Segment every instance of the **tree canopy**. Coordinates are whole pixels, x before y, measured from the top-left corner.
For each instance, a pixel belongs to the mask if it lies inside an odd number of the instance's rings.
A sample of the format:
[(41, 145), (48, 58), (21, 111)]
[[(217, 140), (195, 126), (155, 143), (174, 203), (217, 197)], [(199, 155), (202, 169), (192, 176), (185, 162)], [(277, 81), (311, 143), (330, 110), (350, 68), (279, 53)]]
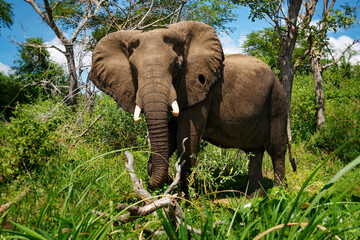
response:
[(5, 27), (10, 28), (10, 27), (13, 23), (13, 19), (12, 4), (7, 2), (4, 0), (0, 0), (0, 30)]

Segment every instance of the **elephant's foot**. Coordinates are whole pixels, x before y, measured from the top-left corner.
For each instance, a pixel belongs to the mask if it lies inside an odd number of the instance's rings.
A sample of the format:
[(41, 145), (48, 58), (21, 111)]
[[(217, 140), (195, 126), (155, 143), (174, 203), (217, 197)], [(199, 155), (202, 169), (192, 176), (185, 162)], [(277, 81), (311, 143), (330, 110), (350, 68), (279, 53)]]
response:
[(262, 197), (266, 196), (266, 192), (264, 190), (264, 185), (262, 180), (257, 180), (259, 181), (249, 181), (249, 185), (247, 190), (247, 194), (249, 198), (253, 198), (256, 195), (260, 197)]
[(253, 198), (255, 196), (261, 197), (265, 197), (266, 195), (266, 194), (263, 188), (259, 188), (257, 189), (251, 193), (249, 192), (247, 193), (250, 193), (246, 196), (249, 198)]

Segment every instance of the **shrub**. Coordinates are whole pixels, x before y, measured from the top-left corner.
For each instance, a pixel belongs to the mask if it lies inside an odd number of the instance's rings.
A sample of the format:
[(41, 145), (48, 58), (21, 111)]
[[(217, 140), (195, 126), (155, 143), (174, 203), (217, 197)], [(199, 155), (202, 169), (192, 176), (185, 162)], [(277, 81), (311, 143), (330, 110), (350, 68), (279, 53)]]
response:
[(122, 110), (110, 96), (102, 94), (96, 98), (94, 107), (88, 117), (92, 117), (100, 115), (102, 116), (93, 126), (86, 136), (86, 140), (102, 146), (106, 143), (110, 149), (117, 149), (141, 146), (146, 146), (145, 137), (147, 130), (144, 117), (140, 123), (136, 123), (133, 119), (133, 115)]
[[(198, 161), (192, 172), (190, 179), (190, 185), (196, 188), (201, 187), (205, 190), (205, 193), (214, 192), (221, 189), (232, 189), (239, 190), (241, 184), (245, 189), (246, 185), (247, 179), (240, 180), (242, 175), (247, 174), (248, 168), (248, 155), (239, 149), (223, 149), (208, 143), (202, 142), (203, 147), (197, 157)], [(199, 188), (194, 190), (200, 193)], [(239, 180), (243, 182), (239, 184)]]
[[(359, 121), (360, 117), (360, 86), (356, 78), (348, 78), (340, 71), (336, 71), (330, 69), (330, 71), (324, 71), (323, 78), (325, 101), (325, 111), (326, 123), (319, 129), (316, 128), (316, 108), (312, 75), (299, 75), (294, 82), (293, 94), (291, 110), (293, 140), (297, 143), (305, 142), (308, 150), (319, 155), (325, 154), (327, 155), (331, 153), (346, 141), (356, 136), (360, 133)], [(347, 162), (356, 157), (360, 154), (360, 140), (358, 137), (354, 142), (343, 149), (335, 156), (345, 162)]]
[(13, 113), (15, 116), (10, 118), (10, 122), (3, 122), (0, 126), (0, 172), (1, 178), (10, 179), (24, 172), (35, 170), (43, 165), (48, 159), (56, 157), (59, 150), (59, 137), (57, 131), (56, 131), (62, 122), (62, 114), (59, 113), (51, 116), (45, 115), (39, 110), (39, 107), (44, 107), (50, 103), (49, 101), (41, 102), (41, 105), (17, 105)]

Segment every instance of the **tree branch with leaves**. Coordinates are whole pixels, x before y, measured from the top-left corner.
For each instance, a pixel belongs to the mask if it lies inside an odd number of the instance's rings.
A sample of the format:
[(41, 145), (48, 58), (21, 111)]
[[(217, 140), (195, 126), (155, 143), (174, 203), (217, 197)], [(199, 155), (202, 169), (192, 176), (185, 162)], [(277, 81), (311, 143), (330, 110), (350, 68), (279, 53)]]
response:
[[(75, 42), (81, 32), (84, 30), (90, 19), (97, 15), (101, 7), (105, 0), (91, 0), (79, 2), (78, 6), (74, 8), (71, 5), (71, 1), (55, 1), (43, 0), (44, 5), (42, 7), (34, 1), (36, 0), (23, 0), (31, 5), (43, 20), (52, 30), (64, 46), (66, 51), (59, 51), (66, 56), (68, 72), (70, 80), (70, 85), (68, 94), (66, 98), (67, 105), (77, 105), (76, 95), (78, 88), (78, 75), (76, 69), (74, 48)], [(74, 12), (81, 13), (71, 16), (73, 17), (79, 20), (77, 25), (72, 25), (73, 32), (70, 38), (67, 38), (63, 30), (59, 25), (63, 21), (65, 16), (64, 11), (66, 11), (70, 17)]]

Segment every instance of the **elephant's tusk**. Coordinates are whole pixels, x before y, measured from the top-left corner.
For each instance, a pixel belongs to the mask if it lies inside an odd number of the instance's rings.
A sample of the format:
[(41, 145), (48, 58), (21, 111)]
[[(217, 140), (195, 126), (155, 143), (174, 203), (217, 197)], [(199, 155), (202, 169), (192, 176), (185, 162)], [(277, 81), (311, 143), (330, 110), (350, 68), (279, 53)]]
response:
[(138, 105), (136, 105), (134, 113), (134, 121), (137, 123), (139, 123), (141, 119), (140, 117), (141, 109)]
[(179, 114), (179, 108), (178, 104), (176, 100), (174, 100), (171, 106), (172, 106), (172, 112), (173, 116), (177, 117)]

